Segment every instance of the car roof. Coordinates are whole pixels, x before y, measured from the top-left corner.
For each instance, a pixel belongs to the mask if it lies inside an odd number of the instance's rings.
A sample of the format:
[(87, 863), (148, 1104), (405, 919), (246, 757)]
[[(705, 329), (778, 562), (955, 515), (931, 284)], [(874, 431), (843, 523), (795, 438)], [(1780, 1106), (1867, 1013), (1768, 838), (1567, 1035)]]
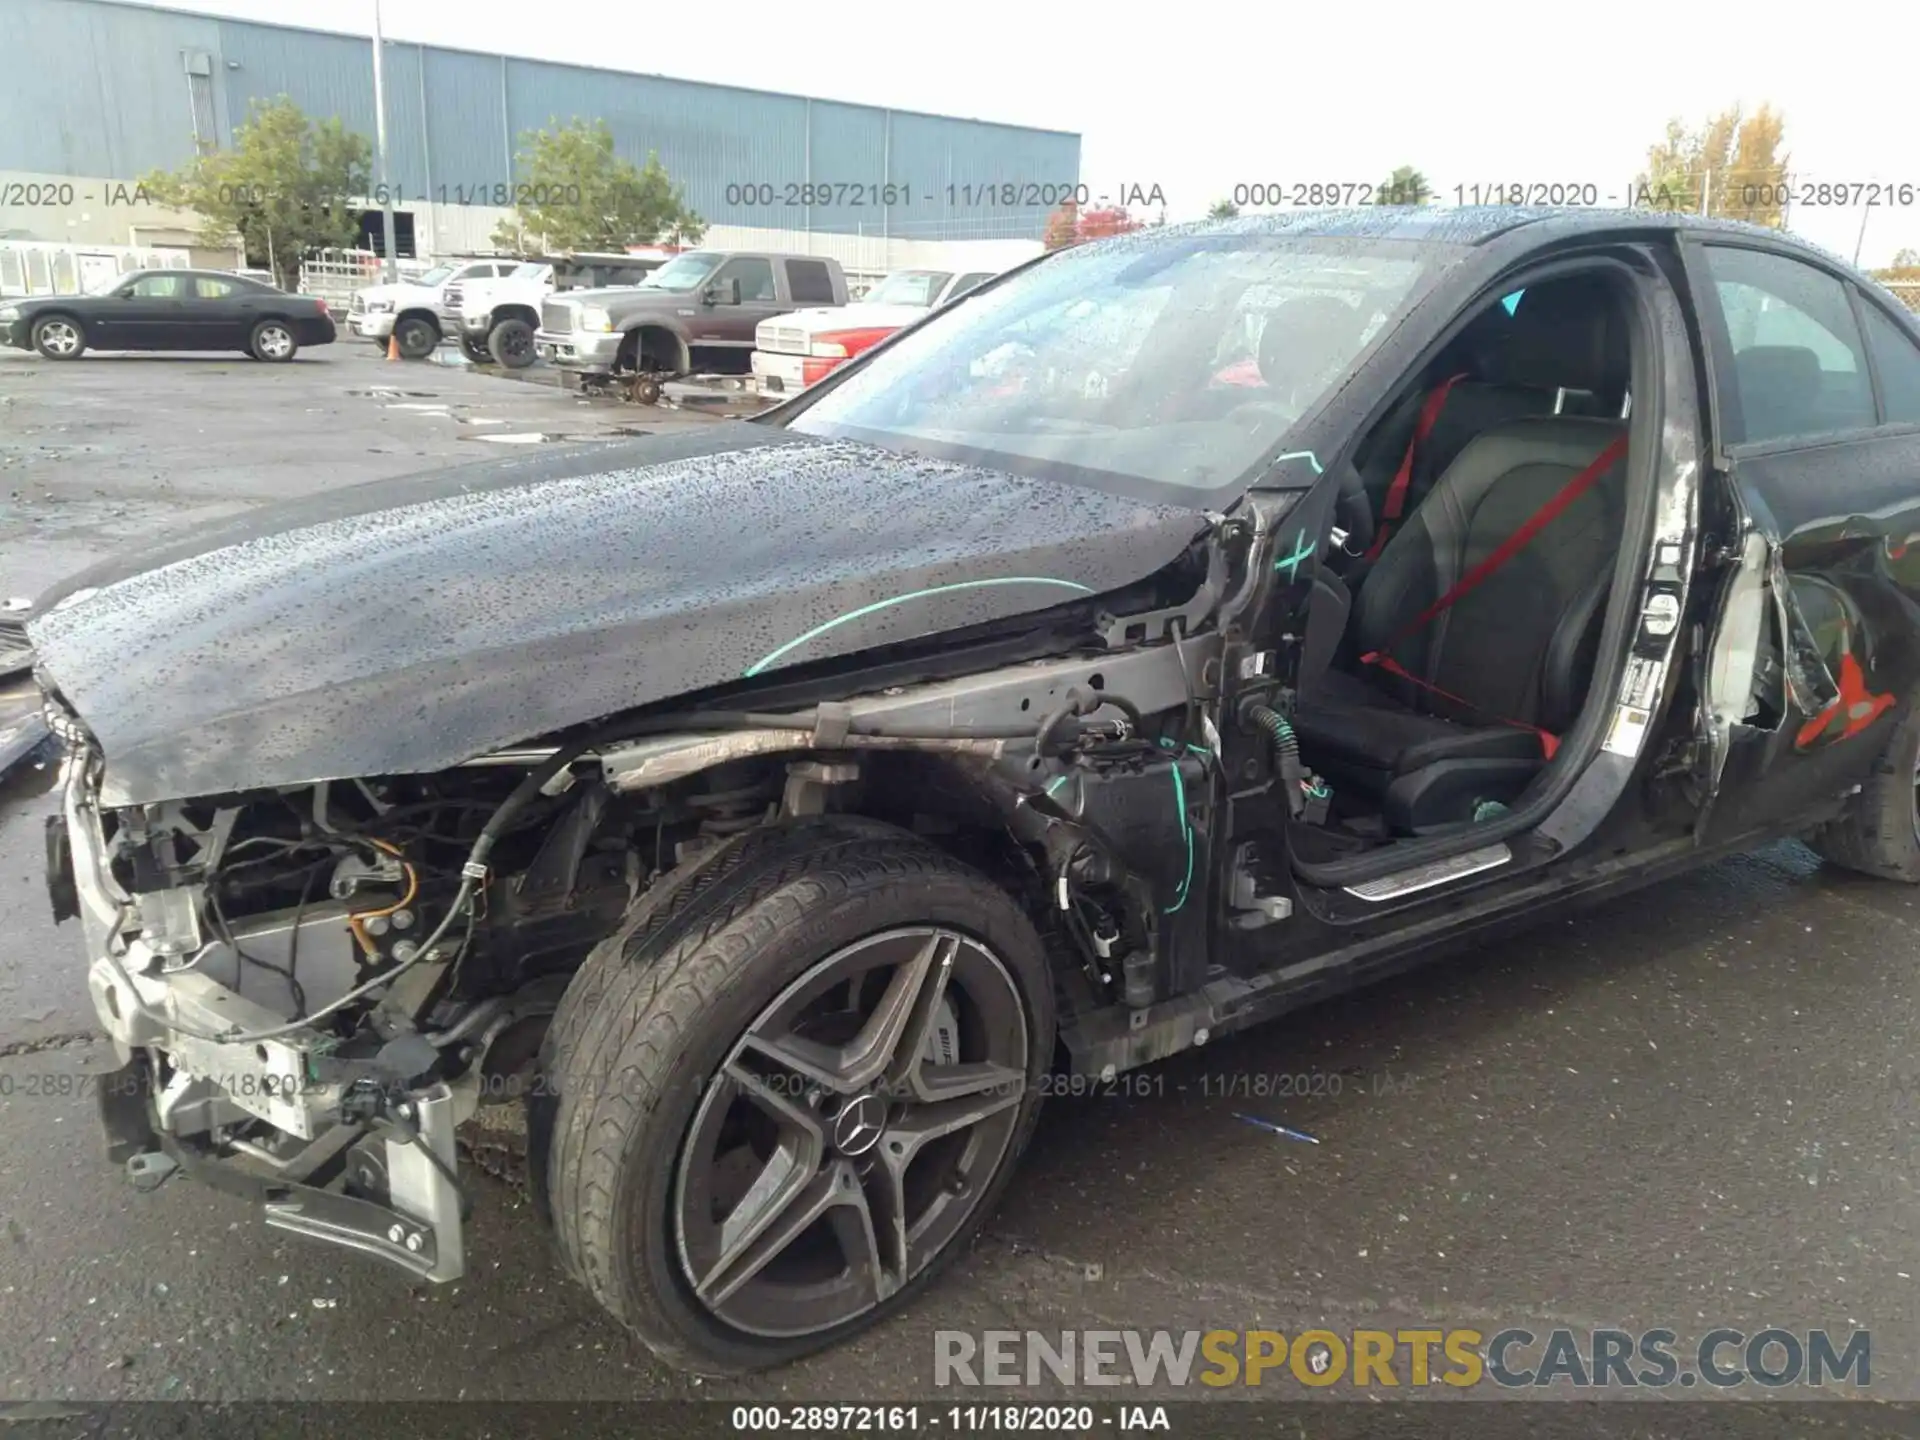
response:
[(1338, 209), (1293, 210), (1146, 228), (1072, 247), (1076, 250), (1099, 246), (1150, 248), (1157, 243), (1199, 235), (1236, 234), (1357, 239), (1395, 239), (1475, 247), (1524, 229), (1538, 230), (1541, 241), (1631, 231), (1748, 238), (1799, 251), (1853, 269), (1844, 260), (1790, 233), (1738, 221), (1661, 208), (1462, 206), (1375, 206)]

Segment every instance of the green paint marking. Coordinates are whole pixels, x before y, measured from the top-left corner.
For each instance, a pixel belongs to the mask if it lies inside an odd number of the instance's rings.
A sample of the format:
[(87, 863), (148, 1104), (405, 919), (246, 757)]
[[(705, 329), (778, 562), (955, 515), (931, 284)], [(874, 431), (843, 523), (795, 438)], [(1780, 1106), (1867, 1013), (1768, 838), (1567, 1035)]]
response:
[(1313, 556), (1317, 548), (1317, 544), (1304, 529), (1299, 536), (1295, 551), (1291, 556), (1276, 562), (1275, 572), (1285, 569), (1288, 573), (1289, 584), (1296, 579), (1299, 565)]
[(1012, 585), (1049, 585), (1092, 594), (1091, 587), (1075, 582), (1044, 577), (1006, 577), (1002, 578), (961, 582), (924, 589), (865, 605), (822, 624), (783, 644), (761, 658), (743, 672), (743, 678), (753, 678), (789, 653), (837, 627), (885, 609), (929, 596), (977, 588)]
[(1050, 798), (1062, 786), (1068, 782), (1069, 775), (1061, 775), (1048, 784), (1043, 793)]
[(1316, 475), (1323, 474), (1323, 469), (1314, 452), (1310, 451), (1287, 452), (1279, 456), (1272, 462), (1276, 466), (1289, 459), (1304, 458), (1310, 463)]
[(1186, 902), (1194, 865), (1194, 847), (1192, 830), (1188, 819), (1183, 777), (1177, 760), (1171, 768), (1178, 813), (1185, 839), (1186, 851), (1186, 870), (1178, 890), (1176, 901), (1165, 913), (1171, 914), (1180, 910)]

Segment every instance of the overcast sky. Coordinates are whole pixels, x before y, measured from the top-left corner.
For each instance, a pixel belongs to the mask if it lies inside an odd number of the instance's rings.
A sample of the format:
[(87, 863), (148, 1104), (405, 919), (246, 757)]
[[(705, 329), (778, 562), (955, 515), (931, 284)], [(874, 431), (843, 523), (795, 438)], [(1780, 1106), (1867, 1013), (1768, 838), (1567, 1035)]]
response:
[[(468, 0), (382, 0), (388, 37), (1075, 131), (1083, 136), (1082, 178), (1096, 194), (1159, 184), (1171, 219), (1193, 218), (1240, 182), (1375, 182), (1400, 163), (1420, 167), (1450, 202), (1456, 185), (1520, 182), (1590, 183), (1621, 201), (1670, 116), (1696, 124), (1721, 107), (1770, 102), (1786, 116), (1786, 146), (1799, 181), (1920, 183), (1920, 140), (1912, 88), (1871, 57), (1911, 52), (1892, 7), (1759, 11), (1686, 0), (1616, 0), (1601, 6), (1481, 0), (1461, 5), (1350, 3), (1317, 6), (1219, 3), (1094, 5), (1002, 0), (935, 6), (843, 0), (723, 0), (695, 5), (625, 0), (477, 3)], [(209, 0), (169, 7), (368, 34), (372, 0)], [(1867, 219), (1862, 263), (1885, 264), (1900, 246), (1920, 246), (1920, 205), (1875, 210)], [(1793, 230), (1847, 257), (1854, 253), (1863, 211), (1797, 204), (1790, 215)]]

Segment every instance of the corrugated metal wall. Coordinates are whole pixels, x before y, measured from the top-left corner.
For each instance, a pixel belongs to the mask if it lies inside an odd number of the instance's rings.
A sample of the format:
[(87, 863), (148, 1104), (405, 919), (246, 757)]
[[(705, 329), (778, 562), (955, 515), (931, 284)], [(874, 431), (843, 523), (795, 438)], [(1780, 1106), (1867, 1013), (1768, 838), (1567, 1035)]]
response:
[[(524, 132), (579, 117), (605, 119), (622, 154), (639, 164), (653, 150), (708, 223), (933, 239), (1039, 236), (1047, 207), (982, 203), (959, 188), (1016, 181), (1073, 183), (1079, 175), (1079, 136), (392, 42), (385, 64), (390, 175), (406, 196), (453, 203), (512, 181), (511, 158)], [(9, 42), (9, 81), (0, 91), (0, 169), (131, 179), (153, 168), (180, 166), (194, 154), (194, 113), (213, 117), (224, 145), (253, 100), (287, 95), (314, 118), (334, 116), (371, 139), (375, 124), (369, 46), (366, 39), (161, 11), (94, 0), (0, 0)], [(912, 198), (885, 208), (873, 202), (804, 205), (787, 187), (809, 180), (819, 183), (910, 185)], [(184, 56), (195, 51), (211, 58), (209, 79), (190, 78)], [(728, 189), (745, 183), (772, 187), (772, 204)]]

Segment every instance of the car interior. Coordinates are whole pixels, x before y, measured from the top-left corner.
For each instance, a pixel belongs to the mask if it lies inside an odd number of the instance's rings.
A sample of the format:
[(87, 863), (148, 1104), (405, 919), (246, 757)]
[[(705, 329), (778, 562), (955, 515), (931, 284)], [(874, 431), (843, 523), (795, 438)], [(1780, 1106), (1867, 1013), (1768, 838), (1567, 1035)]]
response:
[(1587, 698), (1626, 516), (1630, 356), (1625, 301), (1600, 274), (1574, 273), (1510, 294), (1476, 316), (1417, 377), (1356, 449), (1353, 466), (1363, 496), (1344, 506), (1332, 563), (1321, 567), (1306, 628), (1294, 728), (1303, 762), (1332, 792), (1325, 824), (1294, 827), (1298, 857), (1319, 861), (1400, 838), (1462, 832), (1505, 813), (1553, 760), (1560, 734), (1575, 721)]

